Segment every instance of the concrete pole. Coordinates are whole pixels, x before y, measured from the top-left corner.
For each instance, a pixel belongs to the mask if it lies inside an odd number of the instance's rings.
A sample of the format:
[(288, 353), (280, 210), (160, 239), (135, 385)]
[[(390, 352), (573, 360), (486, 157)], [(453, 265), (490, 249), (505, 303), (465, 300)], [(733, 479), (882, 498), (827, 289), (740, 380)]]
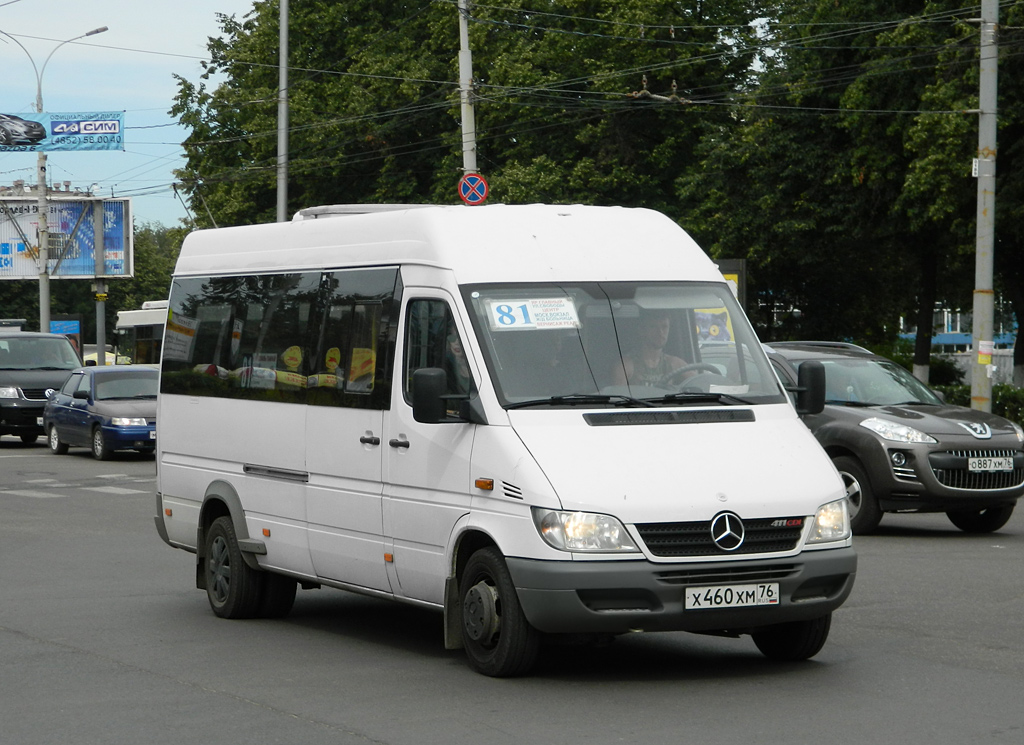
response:
[(991, 413), (994, 336), (994, 293), (993, 289), (995, 206), (997, 138), (997, 120), (998, 0), (982, 0), (981, 8), (978, 161), (976, 233), (976, 275), (973, 299), (973, 323), (972, 340), (974, 355), (971, 384), (971, 408)]
[(459, 68), (462, 126), (463, 160), (463, 171), (468, 173), (477, 171), (476, 135), (475, 114), (472, 96), (473, 79), (471, 51), (469, 47), (468, 26), (469, 0), (459, 0), (458, 8), (459, 12), (460, 45), (459, 58)]
[(279, 83), (278, 108), (277, 199), (277, 207), (276, 216), (277, 222), (285, 222), (289, 219), (287, 213), (288, 193), (288, 132), (289, 120), (288, 97), (288, 18), (289, 14), (288, 0), (280, 0), (279, 43)]

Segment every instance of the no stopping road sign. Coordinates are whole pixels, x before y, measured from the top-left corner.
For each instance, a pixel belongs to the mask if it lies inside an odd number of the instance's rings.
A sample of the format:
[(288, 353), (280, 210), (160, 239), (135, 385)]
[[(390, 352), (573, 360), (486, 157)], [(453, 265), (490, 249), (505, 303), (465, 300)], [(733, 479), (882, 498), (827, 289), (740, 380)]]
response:
[(489, 189), (487, 182), (480, 174), (471, 172), (463, 175), (459, 182), (458, 186), (460, 198), (468, 205), (478, 205), (483, 203), (486, 199), (488, 195)]

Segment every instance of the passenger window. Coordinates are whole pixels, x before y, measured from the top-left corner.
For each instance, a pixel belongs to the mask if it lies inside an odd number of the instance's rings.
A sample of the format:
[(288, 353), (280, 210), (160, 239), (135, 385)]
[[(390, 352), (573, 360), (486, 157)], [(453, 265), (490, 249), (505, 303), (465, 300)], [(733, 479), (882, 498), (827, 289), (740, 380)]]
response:
[(441, 368), (446, 371), (448, 382), (447, 394), (468, 394), (473, 386), (473, 380), (464, 347), (448, 305), (444, 301), (423, 299), (410, 301), (408, 308), (405, 357), (404, 394), (407, 401), (411, 401), (412, 374), (420, 368)]
[(396, 267), (233, 277), (176, 278), (172, 284), (162, 361), (161, 391), (166, 392), (320, 405), (386, 409), (389, 404), (394, 341), (391, 309), (399, 275)]
[(340, 270), (323, 276), (325, 313), (314, 360), (313, 374), (309, 380), (309, 404), (384, 409), (389, 407), (393, 351), (392, 307), (397, 285), (397, 269)]
[(298, 403), (304, 402), (310, 363), (311, 322), (318, 309), (321, 274), (311, 273), (194, 279), (176, 279), (173, 284), (163, 357), (164, 391)]

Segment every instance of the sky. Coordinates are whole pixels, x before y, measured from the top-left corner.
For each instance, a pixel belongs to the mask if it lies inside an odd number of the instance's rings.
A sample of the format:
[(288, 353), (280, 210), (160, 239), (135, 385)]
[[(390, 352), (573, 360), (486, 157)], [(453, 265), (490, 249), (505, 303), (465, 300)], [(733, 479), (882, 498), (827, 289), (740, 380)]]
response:
[[(180, 144), (188, 134), (168, 113), (178, 89), (173, 74), (198, 83), (202, 71), (201, 60), (207, 59), (206, 38), (221, 35), (216, 14), (233, 15), (240, 20), (254, 7), (251, 0), (0, 0), (0, 111), (11, 114), (34, 113), (38, 81), (32, 63), (42, 71), (41, 87), (44, 112), (125, 111), (125, 151), (47, 152), (49, 183), (71, 181), (71, 189), (100, 185), (96, 192), (105, 196), (131, 196), (135, 223), (156, 223), (173, 228), (190, 214), (171, 188), (174, 169), (184, 165), (184, 150)], [(36, 184), (36, 153), (0, 153), (0, 185), (10, 185), (17, 179)], [(62, 45), (63, 41), (107, 25), (107, 32)], [(23, 49), (4, 33), (14, 37)]]

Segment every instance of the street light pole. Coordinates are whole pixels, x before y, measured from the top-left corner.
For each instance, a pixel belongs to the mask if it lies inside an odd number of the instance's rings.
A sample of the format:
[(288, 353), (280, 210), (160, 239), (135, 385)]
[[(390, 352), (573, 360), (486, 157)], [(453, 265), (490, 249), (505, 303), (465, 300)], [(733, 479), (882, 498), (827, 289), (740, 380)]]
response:
[[(39, 150), (37, 160), (38, 255), (37, 260), (39, 271), (39, 308), (40, 332), (50, 332), (50, 293), (48, 264), (49, 260), (47, 178), (47, 158), (44, 150)], [(18, 44), (29, 58), (34, 70), (37, 81), (36, 110), (40, 115), (43, 111), (42, 86), (42, 78), (49, 60), (60, 47), (71, 42), (107, 31), (109, 27), (103, 26), (61, 42), (54, 47), (44, 61), (42, 68), (37, 68), (33, 57), (17, 39), (6, 32), (0, 32)]]

